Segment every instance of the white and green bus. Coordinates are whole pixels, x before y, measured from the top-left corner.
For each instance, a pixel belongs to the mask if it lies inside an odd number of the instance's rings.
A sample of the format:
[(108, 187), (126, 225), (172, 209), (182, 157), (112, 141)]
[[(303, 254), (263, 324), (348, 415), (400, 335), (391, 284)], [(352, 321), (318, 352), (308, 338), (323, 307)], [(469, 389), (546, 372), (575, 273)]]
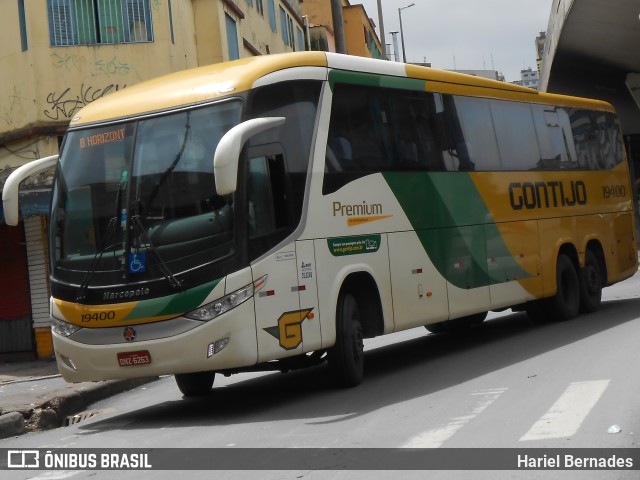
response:
[(476, 327), (490, 310), (526, 310), (533, 319), (568, 319), (600, 307), (602, 288), (634, 275), (637, 265), (632, 188), (618, 120), (611, 105), (603, 102), (541, 93), (509, 84), (427, 68), (320, 52), (257, 57), (184, 71), (132, 86), (85, 106), (71, 122), (59, 155), (22, 166), (7, 180), (3, 194), (6, 222), (18, 224), (18, 184), (27, 176), (57, 165), (50, 215), (49, 242), (52, 335), (59, 369), (65, 379), (74, 382), (173, 374), (184, 396), (209, 393), (216, 373), (294, 369), (327, 361), (340, 385), (355, 386), (363, 379), (363, 339), (421, 326), (434, 333)]

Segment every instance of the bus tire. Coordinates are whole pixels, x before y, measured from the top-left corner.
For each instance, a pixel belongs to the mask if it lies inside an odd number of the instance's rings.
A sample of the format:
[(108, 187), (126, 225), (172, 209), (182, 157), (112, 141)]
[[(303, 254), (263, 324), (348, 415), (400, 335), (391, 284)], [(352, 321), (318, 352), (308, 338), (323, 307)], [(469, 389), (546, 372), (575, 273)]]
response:
[(362, 382), (364, 368), (363, 330), (359, 307), (354, 295), (347, 293), (342, 293), (338, 300), (336, 320), (336, 343), (329, 353), (328, 359), (329, 365), (339, 386), (347, 388), (357, 386)]
[(580, 310), (580, 284), (579, 277), (573, 262), (566, 254), (558, 254), (556, 274), (557, 291), (555, 296), (548, 299), (546, 307), (547, 312), (551, 320), (560, 321), (568, 320), (577, 316)]
[(580, 271), (580, 312), (589, 313), (597, 311), (601, 305), (602, 293), (602, 277), (600, 269), (600, 265), (597, 257), (591, 250), (587, 250), (585, 256), (585, 265)]
[(178, 387), (184, 397), (193, 397), (204, 396), (211, 392), (215, 377), (215, 372), (211, 371), (205, 371), (203, 372), (199, 372), (180, 374), (176, 374), (175, 379)]

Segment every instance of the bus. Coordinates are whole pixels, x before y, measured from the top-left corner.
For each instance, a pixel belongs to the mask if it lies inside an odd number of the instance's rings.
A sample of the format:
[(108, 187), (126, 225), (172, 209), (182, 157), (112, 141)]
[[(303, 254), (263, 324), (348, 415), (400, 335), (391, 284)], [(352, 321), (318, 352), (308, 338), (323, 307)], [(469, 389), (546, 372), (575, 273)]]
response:
[(599, 308), (603, 288), (632, 276), (638, 270), (632, 188), (619, 122), (612, 106), (606, 102), (543, 93), (511, 84), (423, 67), (323, 52), (303, 52), (250, 58), (182, 71), (131, 86), (85, 106), (70, 123), (58, 156), (48, 157), (19, 167), (6, 182), (2, 197), (7, 224), (19, 223), (18, 188), (22, 178), (55, 166), (48, 236), (52, 334), (59, 371), (69, 383), (173, 374), (184, 397), (209, 394), (216, 375), (255, 371), (285, 371), (326, 363), (339, 386), (357, 386), (363, 379), (364, 339), (418, 327), (437, 334), (479, 327), (489, 311), (525, 311), (535, 321), (567, 320)]

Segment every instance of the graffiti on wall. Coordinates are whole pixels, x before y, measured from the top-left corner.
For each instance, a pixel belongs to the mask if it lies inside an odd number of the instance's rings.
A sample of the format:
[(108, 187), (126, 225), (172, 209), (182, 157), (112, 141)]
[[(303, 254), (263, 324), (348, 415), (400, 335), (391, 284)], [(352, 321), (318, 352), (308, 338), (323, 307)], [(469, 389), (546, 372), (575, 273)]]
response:
[(97, 88), (90, 85), (81, 84), (79, 91), (73, 91), (70, 86), (61, 92), (52, 92), (48, 94), (46, 101), (48, 108), (44, 109), (44, 114), (49, 118), (53, 120), (58, 120), (71, 119), (77, 111), (86, 105), (110, 93), (117, 91), (126, 87), (126, 85), (114, 84), (110, 84), (102, 88)]
[(65, 70), (71, 72), (75, 71), (84, 73), (88, 73), (93, 76), (105, 75), (109, 77), (113, 75), (127, 75), (133, 72), (138, 80), (140, 78), (136, 70), (127, 63), (119, 59), (115, 56), (110, 59), (99, 59), (94, 62), (90, 61), (84, 56), (74, 54), (62, 55), (54, 52), (51, 56), (52, 65), (56, 68)]
[[(46, 107), (44, 111), (45, 116), (53, 120), (60, 120), (71, 119), (77, 111), (86, 105), (108, 94), (124, 88), (127, 84), (109, 83), (103, 87), (96, 87), (85, 80), (80, 86), (78, 91), (70, 86), (60, 91), (51, 91), (46, 98)], [(140, 79), (137, 71), (126, 62), (115, 56), (109, 59), (88, 60), (84, 55), (51, 53), (51, 63), (55, 68), (63, 69), (69, 72), (77, 72), (90, 75), (91, 81), (99, 77), (125, 76), (133, 73), (135, 77), (134, 82)]]

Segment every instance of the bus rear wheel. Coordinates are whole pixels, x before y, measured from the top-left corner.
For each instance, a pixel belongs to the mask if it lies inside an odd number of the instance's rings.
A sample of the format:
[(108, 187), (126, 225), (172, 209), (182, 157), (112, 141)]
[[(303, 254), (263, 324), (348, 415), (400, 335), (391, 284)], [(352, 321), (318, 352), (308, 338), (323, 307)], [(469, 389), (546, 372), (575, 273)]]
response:
[(338, 300), (336, 324), (336, 344), (329, 352), (328, 361), (338, 384), (342, 387), (353, 387), (358, 385), (362, 382), (364, 367), (363, 330), (359, 307), (357, 301), (352, 294), (341, 294)]
[(560, 321), (572, 319), (578, 315), (580, 307), (580, 288), (578, 275), (573, 262), (567, 255), (559, 254), (557, 262), (557, 292), (555, 296), (550, 299), (549, 312), (552, 318)]
[(579, 277), (573, 262), (566, 254), (560, 254), (557, 259), (556, 278), (557, 288), (556, 295), (552, 297), (532, 302), (526, 307), (527, 313), (534, 322), (540, 323), (544, 323), (552, 321), (562, 321), (571, 319), (577, 316), (580, 310), (581, 296), (580, 290), (581, 290)]
[(599, 261), (595, 254), (591, 250), (587, 250), (585, 257), (585, 265), (580, 272), (580, 312), (589, 313), (597, 311), (601, 305), (602, 291), (602, 278)]
[(175, 379), (178, 387), (184, 397), (194, 397), (207, 395), (211, 391), (215, 377), (215, 372), (209, 371), (205, 371), (203, 372), (199, 372), (180, 374), (176, 374)]

